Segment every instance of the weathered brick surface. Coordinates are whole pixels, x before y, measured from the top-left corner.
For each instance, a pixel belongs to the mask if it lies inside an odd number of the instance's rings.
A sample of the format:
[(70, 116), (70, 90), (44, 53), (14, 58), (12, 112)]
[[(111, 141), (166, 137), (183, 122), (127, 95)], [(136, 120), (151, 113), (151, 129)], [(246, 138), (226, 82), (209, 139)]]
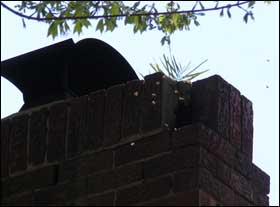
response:
[[(96, 91), (84, 96), (50, 104), (24, 113), (20, 113), (1, 121), (1, 205), (15, 205), (20, 203), (28, 205), (96, 205), (173, 205), (231, 205), (235, 206), (252, 205), (269, 205), (268, 197), (270, 181), (269, 176), (252, 163), (253, 132), (252, 117), (252, 103), (241, 95), (239, 91), (218, 76), (195, 82), (192, 87), (188, 83), (177, 82), (165, 77), (160, 73), (146, 76), (145, 81), (133, 81), (112, 87), (107, 90)], [(192, 98), (189, 103), (190, 94)]]
[(126, 84), (124, 91), (123, 107), (122, 122), (122, 138), (128, 137), (129, 136), (136, 135), (140, 133), (140, 123), (142, 116), (141, 105), (143, 86), (143, 81), (134, 80), (136, 81), (131, 81)]
[(6, 187), (5, 188), (5, 197), (14, 195), (18, 193), (22, 193), (28, 191), (33, 190), (37, 188), (41, 188), (56, 184), (55, 183), (56, 177), (56, 165), (53, 165), (41, 168), (40, 168), (24, 174), (8, 178), (8, 180), (4, 183)]
[(232, 205), (232, 204), (234, 200), (234, 191), (226, 185), (221, 182), (216, 178), (207, 170), (204, 168), (200, 168), (199, 171), (199, 185), (201, 188), (207, 192), (211, 192), (211, 193), (215, 198), (219, 198), (221, 202), (225, 205)]
[(99, 148), (102, 144), (103, 140), (104, 122), (100, 121), (100, 117), (104, 117), (105, 99), (106, 91), (104, 90), (99, 90), (99, 91), (91, 93), (88, 96), (88, 107), (87, 111), (88, 119), (87, 126), (88, 124), (87, 135), (87, 149), (91, 150)]
[(109, 150), (105, 151), (99, 152), (93, 154), (87, 158), (87, 163), (88, 173), (90, 174), (98, 172), (104, 170), (108, 170), (113, 168), (113, 151)]
[(87, 158), (83, 158), (79, 157), (77, 158), (66, 160), (59, 165), (58, 170), (58, 182), (62, 182), (79, 178), (79, 177), (86, 176), (88, 172)]
[(169, 142), (170, 144), (170, 139), (168, 131), (162, 131), (162, 132), (138, 141), (121, 146), (115, 150), (115, 165), (118, 166), (123, 164), (141, 159), (158, 154), (164, 152), (168, 151), (170, 147)]
[(147, 178), (159, 176), (178, 170), (186, 168), (190, 168), (194, 167), (198, 165), (199, 157), (199, 147), (190, 146), (189, 147), (178, 149), (174, 151), (144, 162), (143, 164), (144, 170), (144, 177)]
[(1, 205), (6, 206), (29, 206), (33, 205), (33, 195), (31, 191), (27, 192), (26, 192), (12, 196), (1, 204)]
[(187, 83), (183, 82), (177, 82), (176, 88), (177, 88), (176, 94), (178, 97), (178, 104), (174, 112), (176, 116), (175, 126), (176, 128), (184, 126), (192, 123), (192, 113), (191, 108), (192, 110), (191, 97), (191, 85)]
[[(257, 189), (265, 194), (269, 194), (269, 177), (264, 173), (253, 165), (248, 158), (248, 157), (241, 152), (236, 151), (234, 147), (228, 142), (227, 142), (218, 135), (206, 128), (200, 124), (196, 124), (194, 125), (190, 125), (180, 129), (172, 134), (173, 147), (177, 148), (185, 146), (191, 146), (195, 144), (200, 144), (204, 147), (200, 149), (200, 160), (199, 164), (208, 169), (211, 173), (228, 186), (231, 186), (233, 190), (234, 190), (248, 200), (253, 201), (254, 190), (252, 189)], [(228, 155), (225, 157), (224, 155)]]
[(162, 73), (158, 73), (146, 76), (145, 79), (144, 89), (143, 94), (142, 111), (141, 132), (147, 132), (153, 130), (158, 129), (167, 124), (172, 128), (174, 126), (176, 118), (174, 111), (178, 101), (178, 98), (176, 93), (177, 89), (176, 86), (176, 82), (175, 82), (168, 78)]
[(87, 106), (87, 102), (88, 96), (84, 96), (79, 98), (75, 98), (69, 101), (70, 108), (69, 121), (68, 129), (67, 142), (67, 158), (70, 158), (76, 156), (85, 150), (87, 143), (86, 141), (87, 137), (87, 114), (86, 110)]
[(116, 143), (121, 139), (121, 128), (122, 110), (122, 106), (124, 89), (125, 85), (121, 84), (122, 85), (117, 85), (112, 87), (107, 90), (107, 92), (105, 104), (104, 125), (104, 144), (105, 146)]
[(30, 117), (30, 125), (29, 146), (29, 162), (31, 165), (35, 165), (42, 164), (45, 160), (46, 151), (47, 147), (47, 123), (48, 111), (44, 108), (40, 110), (32, 113)]
[(225, 139), (229, 139), (230, 122), (229, 115), (230, 111), (229, 108), (230, 104), (229, 100), (230, 90), (229, 84), (224, 81), (219, 75), (215, 75), (208, 78), (198, 81), (194, 82), (192, 86), (192, 99), (193, 121), (196, 122), (202, 122), (222, 135)]
[(251, 175), (252, 183), (256, 186), (258, 186), (258, 191), (267, 194), (271, 193), (270, 192), (270, 177), (258, 167), (256, 165), (252, 164), (252, 168)]
[(65, 204), (78, 198), (86, 194), (86, 180), (85, 178), (81, 178), (76, 180), (75, 180), (46, 188), (43, 188), (35, 191), (34, 198), (34, 202), (36, 206), (39, 205), (43, 205), (43, 206), (51, 204), (52, 205), (58, 205)]
[[(173, 195), (167, 196), (148, 202), (137, 204), (140, 206), (198, 206), (200, 202), (199, 203), (200, 197), (200, 193), (196, 190), (194, 191), (190, 191), (177, 193)], [(207, 206), (206, 204), (205, 206)], [(204, 203), (205, 205), (205, 202)]]
[(25, 170), (27, 166), (27, 143), (28, 123), (28, 115), (24, 114), (15, 117), (11, 120), (12, 122), (13, 127), (11, 127), (10, 144), (9, 160), (10, 164), (10, 173), (14, 173), (16, 172)]
[(201, 190), (199, 190), (199, 206), (221, 206), (221, 203), (215, 198), (211, 195), (210, 194), (205, 192)]
[(115, 197), (115, 193), (113, 192), (108, 192), (110, 193), (106, 193), (99, 195), (93, 195), (86, 198), (81, 201), (76, 202), (76, 205), (81, 206), (113, 206), (114, 204)]
[(145, 182), (140, 184), (117, 191), (116, 200), (116, 205), (118, 206), (129, 205), (139, 203), (145, 201), (151, 200), (166, 195), (170, 192), (171, 186), (172, 184), (171, 177), (167, 176), (165, 177), (161, 177), (161, 178), (150, 181)]
[(88, 193), (91, 194), (100, 193), (110, 189), (117, 188), (124, 185), (125, 185), (142, 180), (142, 165), (138, 163), (127, 165), (126, 165), (122, 167), (112, 170), (96, 174), (89, 176), (88, 181)]
[(10, 128), (11, 130), (10, 124), (10, 120), (4, 120), (6, 121), (1, 121), (1, 178), (7, 177), (9, 173), (9, 150), (10, 132)]
[(101, 171), (113, 169), (113, 152), (108, 150), (104, 151), (93, 153), (90, 155), (85, 156), (76, 158), (70, 160), (66, 160), (59, 165), (58, 178), (58, 182), (63, 182), (67, 180), (70, 180), (85, 176), (89, 174), (97, 173)]
[(241, 99), (240, 92), (234, 87), (230, 85), (230, 111), (229, 115), (230, 119), (230, 127), (229, 125), (230, 133), (230, 142), (239, 150), (241, 150)]
[(241, 123), (241, 127), (242, 147), (242, 152), (244, 152), (250, 159), (252, 162), (253, 148), (253, 113), (252, 102), (248, 100), (245, 96), (242, 95), (241, 98), (241, 106), (242, 112)]
[(190, 168), (185, 170), (177, 172), (174, 173), (174, 186), (173, 191), (176, 192), (181, 192), (188, 191), (193, 189), (198, 188), (199, 174), (198, 168)]
[(61, 103), (55, 104), (51, 106), (50, 105), (49, 118), (48, 124), (49, 122), (48, 135), (47, 158), (48, 162), (59, 161), (65, 159), (65, 143), (67, 124), (67, 106), (68, 105), (63, 102)]
[(161, 96), (160, 94), (163, 82), (162, 79), (163, 74), (157, 74), (157, 76), (146, 76), (145, 78), (145, 82), (143, 94), (143, 103), (142, 101), (143, 108), (142, 117), (141, 130), (145, 132), (153, 129), (161, 127)]

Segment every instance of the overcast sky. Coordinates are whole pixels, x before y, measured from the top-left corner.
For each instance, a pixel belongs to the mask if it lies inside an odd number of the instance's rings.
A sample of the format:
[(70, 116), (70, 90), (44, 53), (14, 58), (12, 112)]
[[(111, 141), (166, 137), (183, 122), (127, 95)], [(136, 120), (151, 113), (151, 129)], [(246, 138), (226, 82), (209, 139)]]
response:
[[(248, 25), (242, 21), (243, 13), (238, 9), (232, 9), (232, 18), (220, 18), (217, 12), (207, 13), (205, 17), (200, 18), (200, 27), (191, 27), (190, 31), (177, 32), (172, 38), (172, 50), (177, 59), (185, 66), (191, 59), (193, 68), (204, 60), (209, 59), (200, 69), (210, 69), (210, 71), (196, 79), (201, 79), (217, 73), (238, 89), (244, 95), (253, 102), (254, 118), (254, 139), (253, 162), (271, 176), (271, 182), (270, 205), (279, 205), (279, 79), (279, 2), (275, 2), (271, 5), (267, 5), (262, 2), (257, 2), (254, 9), (255, 21), (249, 21)], [(75, 42), (88, 37), (98, 38), (110, 44), (121, 53), (138, 73), (147, 74), (151, 71), (149, 63), (159, 60), (163, 53), (168, 51), (166, 47), (161, 47), (160, 40), (163, 34), (156, 31), (141, 34), (133, 34), (131, 27), (124, 27), (122, 22), (115, 31), (101, 34), (93, 28), (86, 29), (81, 36), (71, 34), (55, 39), (46, 37), (48, 25), (31, 21), (26, 21), (27, 29), (22, 28), (22, 19), (1, 8), (1, 61), (72, 37)], [(1, 118), (5, 117), (18, 111), (23, 103), (21, 93), (5, 79), (1, 77)]]

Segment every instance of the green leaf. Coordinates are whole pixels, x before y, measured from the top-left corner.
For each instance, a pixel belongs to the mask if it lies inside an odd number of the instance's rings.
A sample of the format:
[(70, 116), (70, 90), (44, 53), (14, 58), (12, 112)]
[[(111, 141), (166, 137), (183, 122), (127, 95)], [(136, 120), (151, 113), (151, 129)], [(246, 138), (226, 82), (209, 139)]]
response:
[(112, 15), (118, 15), (119, 13), (119, 7), (118, 3), (114, 2), (112, 3), (112, 7), (110, 11)]
[(194, 20), (194, 24), (197, 26), (201, 25), (200, 24), (197, 20)]
[(106, 31), (113, 31), (114, 30), (116, 26), (115, 27), (115, 23), (113, 19), (114, 18), (109, 18), (111, 19), (106, 19), (105, 22), (106, 27)]
[(53, 38), (53, 39), (58, 35), (57, 26), (58, 26), (57, 21), (53, 21), (50, 25), (49, 29), (48, 30), (47, 37), (51, 35)]
[(248, 8), (252, 7), (255, 3), (255, 1), (249, 1), (248, 6)]
[(175, 26), (177, 27), (178, 26), (178, 22), (180, 17), (180, 14), (176, 13), (177, 14), (172, 14), (172, 20)]
[(96, 31), (99, 30), (100, 30), (101, 34), (103, 32), (104, 28), (104, 24), (103, 19), (100, 19), (98, 22), (97, 26), (96, 27)]
[(76, 33), (76, 31), (79, 35), (82, 31), (82, 25), (80, 21), (77, 21), (75, 24), (74, 29), (74, 33)]
[(126, 16), (124, 23), (126, 26), (126, 24), (130, 24), (134, 23), (134, 17), (132, 16)]

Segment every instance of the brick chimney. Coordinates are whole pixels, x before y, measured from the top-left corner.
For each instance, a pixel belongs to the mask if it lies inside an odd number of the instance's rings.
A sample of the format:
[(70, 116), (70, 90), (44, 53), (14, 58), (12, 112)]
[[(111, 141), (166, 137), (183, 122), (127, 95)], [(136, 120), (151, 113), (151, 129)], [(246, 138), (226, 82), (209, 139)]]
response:
[(125, 80), (121, 83), (111, 85), (106, 89), (100, 89), (77, 96), (64, 98), (26, 109), (1, 120), (1, 205), (46, 205), (50, 204), (111, 206), (128, 205), (153, 206), (165, 205), (170, 206), (183, 205), (187, 206), (222, 205), (242, 206), (247, 205), (269, 205), (268, 197), (270, 177), (252, 162), (253, 142), (253, 116), (252, 103), (235, 88), (217, 75), (195, 82), (191, 85), (187, 83), (173, 81), (159, 72), (148, 76), (143, 80)]

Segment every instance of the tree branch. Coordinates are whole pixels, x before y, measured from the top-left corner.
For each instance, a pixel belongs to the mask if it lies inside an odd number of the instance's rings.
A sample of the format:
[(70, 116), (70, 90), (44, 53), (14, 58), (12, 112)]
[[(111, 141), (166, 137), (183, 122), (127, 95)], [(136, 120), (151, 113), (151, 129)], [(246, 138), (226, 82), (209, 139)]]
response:
[(54, 20), (69, 20), (86, 19), (90, 19), (109, 18), (119, 17), (134, 16), (146, 16), (155, 15), (153, 16), (160, 15), (178, 14), (189, 13), (197, 13), (202, 12), (219, 10), (224, 9), (230, 7), (240, 7), (241, 5), (249, 3), (251, 1), (246, 1), (242, 2), (238, 1), (237, 3), (233, 4), (229, 4), (224, 6), (208, 8), (206, 9), (201, 9), (187, 10), (181, 11), (167, 12), (147, 13), (124, 14), (112, 15), (105, 15), (89, 16), (61, 17), (50, 17), (46, 18), (36, 17), (29, 16), (19, 12), (9, 7), (1, 1), (1, 6), (20, 17), (31, 20), (41, 21)]

